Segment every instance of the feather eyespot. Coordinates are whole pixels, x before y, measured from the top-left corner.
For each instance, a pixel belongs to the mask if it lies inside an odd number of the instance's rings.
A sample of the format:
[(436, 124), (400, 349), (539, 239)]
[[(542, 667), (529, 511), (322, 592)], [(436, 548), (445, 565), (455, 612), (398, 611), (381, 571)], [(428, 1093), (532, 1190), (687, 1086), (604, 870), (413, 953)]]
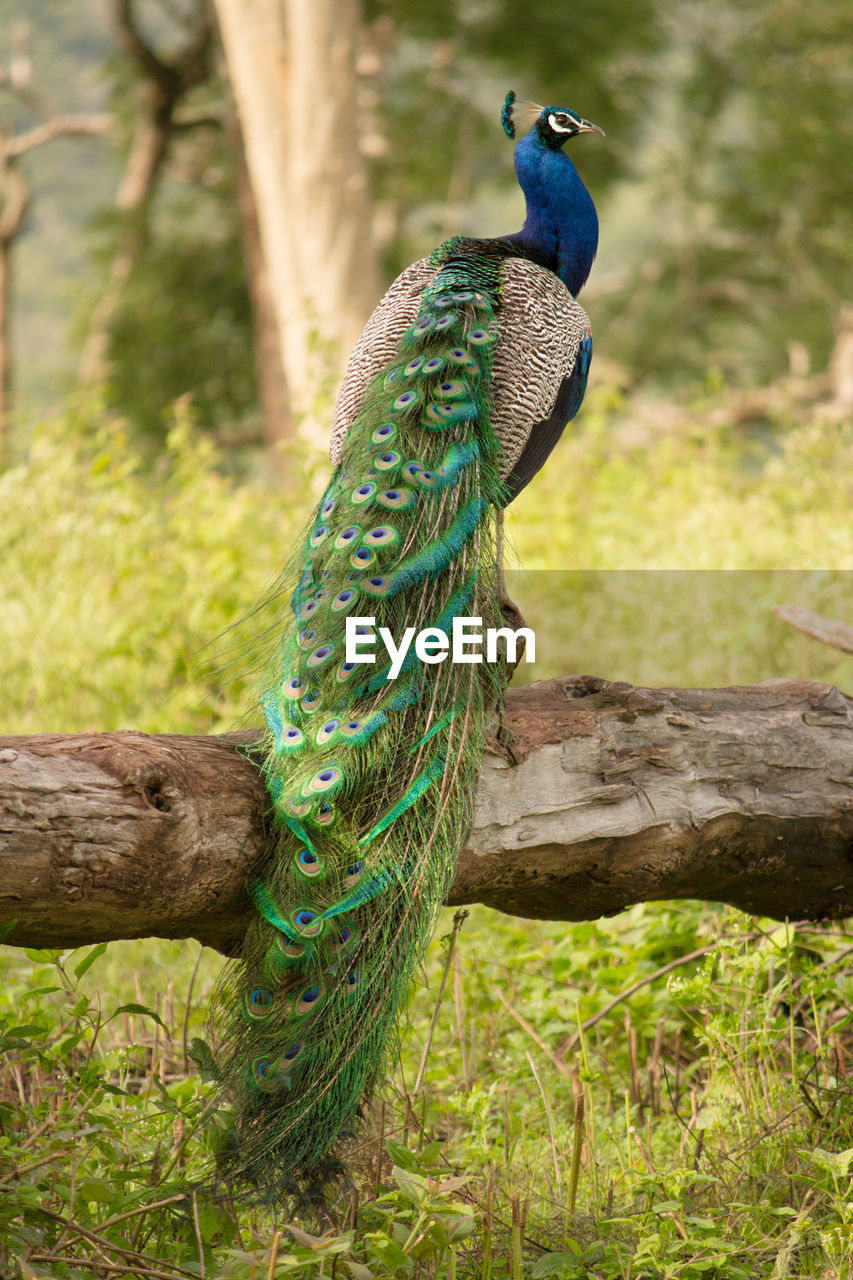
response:
[(421, 372), (423, 376), (430, 376), (439, 372), (444, 366), (444, 359), (441, 357), (433, 357), (425, 362), (422, 367)]
[(294, 700), (301, 698), (307, 689), (307, 681), (297, 676), (294, 676), (287, 680), (283, 688), (283, 695), (289, 699)]
[(370, 566), (376, 558), (375, 551), (367, 547), (359, 547), (350, 558), (350, 563), (357, 568), (366, 568)]
[(386, 388), (390, 388), (400, 381), (402, 374), (401, 370), (398, 368), (393, 369), (386, 375), (384, 384)]
[(350, 988), (355, 987), (361, 980), (360, 970), (351, 970), (346, 976), (345, 981)]
[(395, 423), (388, 422), (381, 425), (373, 432), (372, 438), (372, 442), (378, 444), (386, 443), (392, 439), (396, 433), (397, 428)]
[(321, 693), (317, 690), (309, 690), (308, 694), (302, 699), (301, 705), (303, 710), (309, 713), (314, 712), (320, 704), (321, 700)]
[(404, 373), (407, 375), (411, 375), (419, 371), (424, 364), (425, 357), (419, 356), (413, 359), (405, 366)]
[(303, 620), (308, 618), (316, 611), (319, 606), (319, 602), (313, 598), (304, 603), (301, 607), (299, 611), (298, 617)]
[(365, 864), (364, 859), (360, 859), (347, 867), (344, 879), (344, 886), (349, 887), (357, 881), (361, 876), (363, 872)]
[(399, 541), (399, 534), (397, 530), (387, 526), (378, 526), (368, 531), (365, 535), (365, 541), (367, 541), (373, 546), (387, 546), (392, 545)]
[(304, 742), (304, 736), (301, 730), (294, 726), (289, 726), (282, 735), (280, 744), (281, 749), (287, 751), (294, 750), (302, 746)]
[(251, 1005), (258, 1009), (265, 1009), (271, 1007), (275, 1001), (272, 993), (264, 988), (257, 987), (251, 993), (249, 999)]
[(334, 808), (330, 804), (324, 803), (319, 808), (316, 819), (317, 822), (322, 825), (329, 825), (334, 821), (336, 814)]
[(439, 319), (435, 325), (435, 329), (438, 333), (444, 331), (450, 328), (456, 323), (457, 319), (453, 314), (446, 314)]
[(301, 874), (309, 877), (313, 877), (321, 873), (322, 867), (321, 863), (314, 851), (306, 847), (299, 851), (296, 857), (297, 867)]
[[(414, 494), (412, 490), (401, 488), (389, 489), (380, 494), (377, 499), (379, 505), (388, 509), (404, 509), (412, 505), (414, 498)], [(369, 538), (370, 534), (365, 535)]]
[(379, 596), (383, 595), (387, 592), (391, 579), (387, 577), (377, 575), (369, 578), (364, 584), (363, 589), (365, 593)]
[(320, 545), (327, 536), (329, 532), (328, 526), (322, 524), (313, 531), (310, 540), (310, 544), (313, 549)]
[(411, 461), (405, 464), (404, 471), (405, 473), (412, 478), (416, 478), (417, 476), (422, 470), (421, 464), (415, 461)]
[(324, 724), (317, 732), (315, 740), (318, 745), (324, 745), (333, 738), (339, 727), (339, 721), (336, 719), (331, 719)]
[(320, 514), (325, 518), (334, 510), (336, 503), (334, 499), (329, 499), (321, 508)]
[(340, 769), (335, 766), (330, 766), (318, 772), (312, 780), (310, 785), (314, 791), (321, 792), (326, 791), (342, 780), (342, 774)]
[(427, 421), (445, 424), (473, 419), (476, 415), (475, 405), (470, 401), (461, 400), (448, 403), (431, 404), (427, 407), (426, 415)]
[(416, 393), (412, 391), (408, 391), (403, 393), (394, 400), (393, 405), (394, 409), (403, 410), (410, 408), (417, 403), (418, 398)]
[(363, 578), (364, 575), (361, 571), (356, 570), (348, 572), (345, 580), (348, 582), (360, 582)]
[(478, 367), (476, 362), (469, 352), (461, 348), (455, 348), (450, 350), (449, 357), (453, 362), (463, 367), (470, 369), (476, 369)]
[(323, 929), (323, 920), (312, 910), (308, 908), (299, 908), (293, 915), (292, 919), (301, 936), (306, 937), (313, 937)]
[(314, 652), (310, 654), (307, 660), (307, 665), (312, 668), (317, 668), (326, 664), (332, 657), (334, 653), (334, 645), (329, 644), (318, 647)]
[(348, 945), (354, 936), (353, 931), (350, 927), (346, 926), (340, 930), (335, 941), (334, 945), (336, 949), (342, 949)]
[(351, 497), (351, 502), (356, 505), (361, 505), (368, 501), (375, 491), (376, 485), (368, 482), (361, 485), (352, 492)]
[(455, 380), (447, 380), (439, 384), (435, 392), (436, 396), (440, 399), (447, 400), (459, 399), (468, 393), (468, 388), (465, 382), (456, 378)]
[(322, 990), (320, 986), (315, 985), (307, 988), (302, 991), (297, 1002), (296, 1011), (297, 1015), (302, 1015), (310, 1011), (320, 999), (322, 995)]
[(303, 1047), (301, 1043), (295, 1043), (283, 1056), (283, 1061), (293, 1061), (301, 1051)]
[(305, 952), (304, 947), (293, 944), (286, 934), (279, 932), (275, 935), (279, 950), (289, 959), (298, 959), (304, 956)]
[(306, 782), (302, 786), (303, 795), (310, 798), (326, 793), (333, 793), (338, 790), (344, 781), (343, 771), (335, 764), (329, 764), (320, 770)]
[(390, 451), (378, 456), (376, 460), (376, 467), (377, 471), (386, 471), (398, 465), (400, 461), (400, 454), (393, 451)]
[(352, 662), (343, 662), (339, 667), (336, 674), (336, 679), (340, 684), (349, 679), (359, 664)]
[(483, 329), (471, 330), (467, 335), (467, 340), (474, 345), (486, 345), (494, 340), (494, 335), (488, 331)]
[(316, 628), (310, 627), (301, 629), (298, 635), (298, 643), (301, 648), (310, 648), (311, 644), (316, 638), (318, 634)]
[(287, 803), (287, 807), (290, 813), (297, 817), (303, 817), (307, 814), (311, 807), (311, 802), (300, 796), (296, 797), (292, 797)]
[(340, 549), (348, 546), (358, 539), (361, 531), (360, 526), (356, 525), (348, 527), (339, 533), (334, 543), (335, 547)]
[(334, 612), (342, 612), (351, 607), (358, 597), (358, 592), (352, 588), (348, 588), (338, 594), (332, 601), (331, 607)]

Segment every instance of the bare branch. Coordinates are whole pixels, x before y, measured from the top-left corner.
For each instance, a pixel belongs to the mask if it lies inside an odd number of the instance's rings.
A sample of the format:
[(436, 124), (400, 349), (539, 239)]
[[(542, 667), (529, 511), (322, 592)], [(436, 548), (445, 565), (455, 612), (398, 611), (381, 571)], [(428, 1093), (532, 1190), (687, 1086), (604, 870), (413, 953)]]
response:
[(56, 115), (27, 131), (10, 138), (4, 148), (7, 156), (18, 157), (60, 136), (105, 136), (111, 127), (111, 117), (105, 113), (75, 114), (73, 115)]
[(847, 652), (853, 652), (853, 627), (840, 621), (828, 620), (808, 609), (794, 605), (773, 605), (773, 612), (792, 627), (818, 640), (831, 647)]
[(142, 34), (137, 23), (134, 0), (115, 0), (113, 12), (118, 41), (126, 54), (135, 61), (146, 78), (155, 82), (175, 101), (190, 88), (204, 80), (209, 72), (209, 59), (213, 38), (212, 20), (205, 0), (200, 0), (191, 19), (192, 25), (186, 43), (169, 59), (159, 55)]
[(181, 130), (185, 131), (203, 127), (210, 127), (218, 129), (224, 129), (228, 122), (228, 112), (224, 109), (218, 110), (214, 108), (208, 107), (204, 108), (186, 108), (175, 112), (172, 123), (174, 130)]

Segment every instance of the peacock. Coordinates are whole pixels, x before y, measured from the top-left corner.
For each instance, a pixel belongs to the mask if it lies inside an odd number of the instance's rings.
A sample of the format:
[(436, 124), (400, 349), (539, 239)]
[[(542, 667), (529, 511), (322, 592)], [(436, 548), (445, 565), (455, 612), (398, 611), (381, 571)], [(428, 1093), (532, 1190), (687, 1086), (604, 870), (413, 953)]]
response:
[[(453, 879), (457, 857), (470, 825), (483, 737), (506, 684), (507, 663), (478, 661), (472, 645), (454, 663), (447, 652), (455, 618), (498, 629), (502, 623), (497, 523), (500, 514), (542, 466), (583, 399), (592, 351), (589, 322), (575, 298), (587, 279), (597, 249), (598, 223), (593, 201), (562, 147), (575, 135), (603, 131), (568, 108), (527, 103), (507, 94), (501, 124), (515, 144), (515, 170), (527, 204), (522, 231), (492, 240), (455, 237), (401, 273), (378, 304), (349, 359), (330, 436), (334, 474), (282, 578), (290, 599), (274, 658), (262, 681), (260, 701), (266, 726), (260, 763), (272, 806), (270, 846), (247, 890), (257, 914), (218, 994), (218, 1070), (235, 1104), (232, 1140), (222, 1160), (233, 1175), (273, 1197), (324, 1186), (342, 1172), (341, 1158), (369, 1096), (381, 1080), (397, 1017)], [(374, 641), (383, 627), (396, 647), (396, 662)]]

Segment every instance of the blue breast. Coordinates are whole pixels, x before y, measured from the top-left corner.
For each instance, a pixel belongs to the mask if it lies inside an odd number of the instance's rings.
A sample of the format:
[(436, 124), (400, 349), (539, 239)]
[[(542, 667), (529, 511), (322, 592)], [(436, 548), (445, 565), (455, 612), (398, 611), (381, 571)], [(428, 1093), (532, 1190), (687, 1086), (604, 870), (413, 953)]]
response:
[(523, 230), (507, 238), (523, 245), (539, 264), (555, 272), (563, 281), (573, 296), (577, 296), (587, 279), (596, 253), (598, 241), (598, 220), (594, 204), (573, 163), (562, 151), (546, 147), (536, 129), (532, 129), (517, 145), (514, 152), (516, 173), (527, 202), (527, 215)]

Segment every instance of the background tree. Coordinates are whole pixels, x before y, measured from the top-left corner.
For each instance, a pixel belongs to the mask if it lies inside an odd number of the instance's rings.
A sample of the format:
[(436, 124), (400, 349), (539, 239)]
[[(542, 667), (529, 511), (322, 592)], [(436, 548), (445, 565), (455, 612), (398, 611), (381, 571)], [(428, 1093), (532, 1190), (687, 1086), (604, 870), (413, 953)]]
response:
[(359, 0), (317, 0), (309, 5), (289, 0), (215, 0), (230, 78), (246, 149), (246, 164), (257, 209), (260, 237), (280, 337), (283, 368), (293, 414), (306, 415), (325, 376), (339, 370), (379, 293), (365, 166), (359, 150), (360, 123), (356, 93), (356, 62), (362, 28)]
[(175, 131), (199, 123), (198, 116), (177, 118), (177, 110), (190, 91), (208, 79), (211, 69), (212, 28), (205, 0), (197, 0), (188, 12), (179, 14), (187, 33), (178, 49), (167, 56), (156, 53), (153, 43), (142, 34), (134, 0), (113, 0), (112, 17), (119, 46), (135, 70), (136, 81), (131, 137), (123, 175), (115, 198), (120, 227), (106, 287), (92, 313), (81, 357), (81, 378), (85, 381), (101, 379), (106, 375), (110, 325), (128, 280), (145, 247), (149, 232), (150, 207)]
[(17, 22), (11, 30), (12, 48), (8, 67), (0, 72), (0, 88), (7, 100), (4, 120), (0, 128), (0, 462), (3, 458), (11, 401), (12, 371), (11, 349), (11, 316), (12, 300), (11, 283), (13, 246), (24, 228), (31, 205), (32, 191), (21, 165), (21, 158), (59, 136), (101, 136), (108, 130), (109, 118), (106, 114), (87, 113), (65, 114), (56, 111), (34, 86), (31, 52), (31, 28), (27, 22)]

